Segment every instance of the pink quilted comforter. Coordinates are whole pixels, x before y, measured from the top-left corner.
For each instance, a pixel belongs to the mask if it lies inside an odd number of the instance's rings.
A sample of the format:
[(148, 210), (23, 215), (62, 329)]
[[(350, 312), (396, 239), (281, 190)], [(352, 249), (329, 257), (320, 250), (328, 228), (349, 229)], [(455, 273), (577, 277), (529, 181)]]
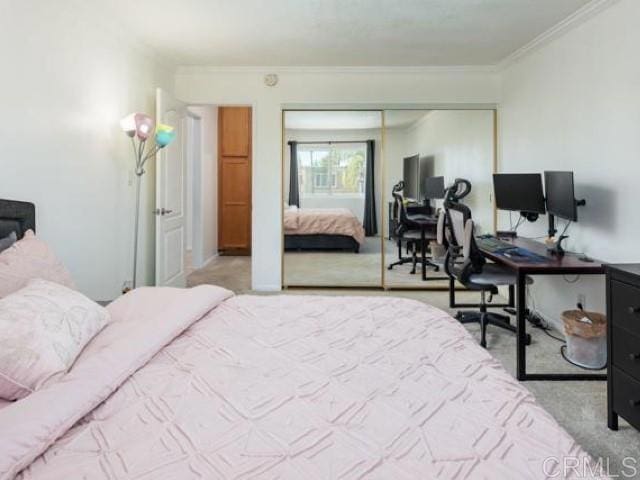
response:
[(47, 479), (310, 479), (496, 479), (515, 480), (570, 477), (554, 476), (557, 460), (567, 456), (587, 461), (588, 455), (524, 389), (446, 313), (414, 301), (389, 297), (233, 296), (227, 290), (206, 286), (188, 290), (138, 289), (109, 306), (113, 321), (90, 345), (64, 379), (0, 410), (0, 478)]
[(352, 236), (361, 246), (365, 240), (365, 232), (362, 225), (354, 214), (349, 209), (343, 208), (316, 208), (312, 209), (302, 208), (290, 208), (284, 212), (284, 232), (288, 235), (304, 235), (319, 234)]

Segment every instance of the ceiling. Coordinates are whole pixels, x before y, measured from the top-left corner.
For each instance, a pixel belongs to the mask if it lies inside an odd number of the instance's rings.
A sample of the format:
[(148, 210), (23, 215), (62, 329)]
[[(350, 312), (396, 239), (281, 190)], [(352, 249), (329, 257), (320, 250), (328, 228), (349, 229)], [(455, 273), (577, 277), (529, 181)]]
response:
[[(382, 126), (381, 112), (377, 111), (286, 111), (285, 116), (285, 129), (314, 130), (345, 130), (376, 129)], [(389, 128), (405, 127), (425, 116), (428, 110), (404, 110), (389, 112), (385, 115), (385, 125)]]
[(92, 0), (96, 8), (113, 18), (127, 30), (136, 34), (141, 41), (176, 63), (182, 65), (249, 66), (427, 66), (450, 65), (494, 65), (591, 1), (587, 0), (254, 0), (114, 0), (107, 1)]

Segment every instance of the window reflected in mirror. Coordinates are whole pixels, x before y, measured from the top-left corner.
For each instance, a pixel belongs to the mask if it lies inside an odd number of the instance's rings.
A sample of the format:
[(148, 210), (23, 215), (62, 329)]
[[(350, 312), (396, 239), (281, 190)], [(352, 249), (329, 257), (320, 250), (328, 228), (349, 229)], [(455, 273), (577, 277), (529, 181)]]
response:
[(283, 186), (283, 227), (284, 241), (283, 284), (287, 287), (382, 287), (382, 281), (382, 111), (284, 111), (284, 117)]

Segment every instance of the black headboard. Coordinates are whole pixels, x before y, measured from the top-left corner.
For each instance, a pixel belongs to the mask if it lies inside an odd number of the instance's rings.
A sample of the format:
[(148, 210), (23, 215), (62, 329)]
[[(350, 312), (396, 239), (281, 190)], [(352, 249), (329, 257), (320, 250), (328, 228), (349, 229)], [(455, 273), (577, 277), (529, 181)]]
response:
[(30, 229), (35, 232), (35, 206), (33, 203), (0, 199), (0, 239), (15, 231), (19, 240), (23, 237), (25, 232)]

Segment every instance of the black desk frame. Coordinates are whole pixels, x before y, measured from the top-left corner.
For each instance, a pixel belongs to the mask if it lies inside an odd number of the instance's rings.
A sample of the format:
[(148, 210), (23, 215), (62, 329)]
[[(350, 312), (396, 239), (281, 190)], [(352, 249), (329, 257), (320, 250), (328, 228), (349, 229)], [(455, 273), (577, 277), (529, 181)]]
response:
[(432, 216), (427, 221), (419, 220), (408, 215), (408, 217), (413, 223), (417, 225), (420, 230), (421, 238), (421, 275), (423, 281), (438, 280), (444, 280), (448, 278), (447, 276), (428, 278), (426, 274), (427, 268), (427, 257), (426, 252), (427, 248), (426, 237), (426, 230), (430, 227), (437, 227), (438, 220), (437, 217)]
[(517, 276), (516, 291), (516, 321), (517, 327), (516, 378), (521, 381), (533, 381), (537, 380), (552, 381), (564, 381), (568, 380), (577, 381), (607, 380), (607, 375), (599, 373), (527, 373), (526, 364), (527, 307), (526, 300), (527, 277), (538, 275), (552, 276), (563, 275), (588, 275), (593, 274), (604, 275), (604, 266), (599, 261), (585, 262), (581, 261), (574, 255), (568, 254), (561, 259), (548, 257), (544, 244), (527, 239), (515, 238), (513, 242), (514, 246), (522, 247), (542, 256), (547, 256), (549, 261), (541, 265), (533, 263), (516, 263), (507, 259), (496, 253), (483, 249), (479, 242), (478, 247), (487, 258), (514, 270)]
[(569, 273), (575, 274), (575, 272), (567, 272), (560, 270), (541, 272), (531, 272), (527, 273), (523, 268), (517, 270), (517, 297), (516, 301), (517, 335), (516, 376), (519, 381), (534, 381), (538, 380), (547, 381), (601, 381), (607, 379), (607, 375), (598, 373), (586, 373), (582, 374), (572, 373), (527, 373), (526, 366), (526, 326), (527, 321), (526, 316), (527, 307), (526, 300), (526, 283), (527, 276), (540, 275), (565, 275)]

